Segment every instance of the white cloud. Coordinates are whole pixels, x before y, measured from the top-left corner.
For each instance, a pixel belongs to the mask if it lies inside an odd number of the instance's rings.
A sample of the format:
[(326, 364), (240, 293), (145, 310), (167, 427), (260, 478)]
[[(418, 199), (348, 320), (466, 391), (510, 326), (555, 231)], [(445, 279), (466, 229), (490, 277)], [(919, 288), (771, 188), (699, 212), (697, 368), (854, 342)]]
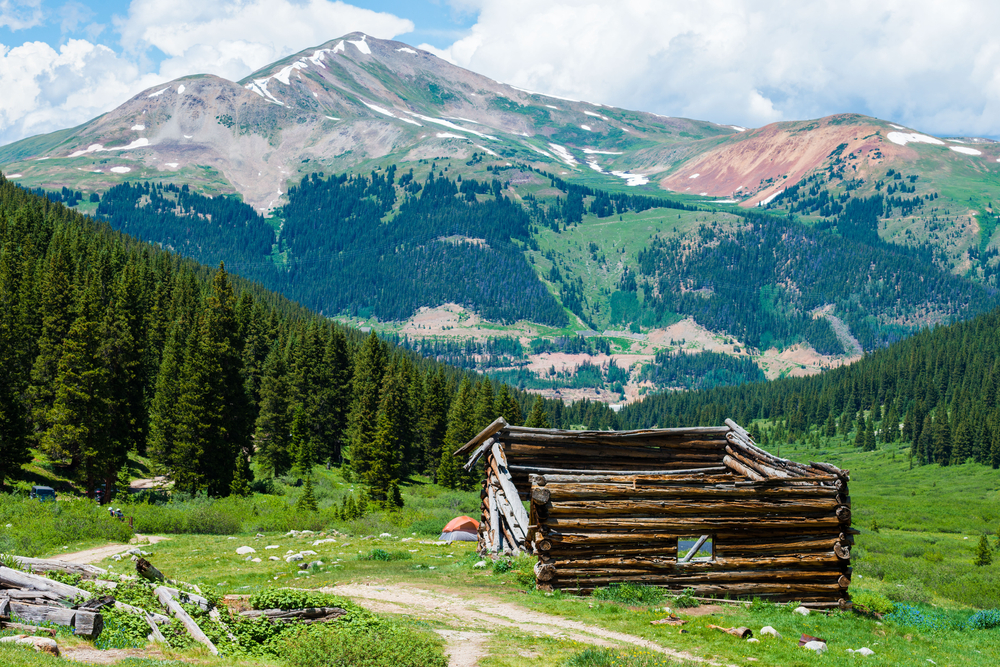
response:
[(41, 8), (41, 0), (0, 0), (0, 27), (6, 27), (12, 30), (22, 30), (40, 25), (45, 18)]
[(832, 2), (825, 0), (782, 0), (764, 3), (747, 0), (716, 0), (702, 4), (679, 0), (626, 0), (604, 3), (581, 0), (477, 0), (481, 14), (469, 33), (439, 54), (462, 66), (526, 89), (672, 115), (754, 126), (780, 119), (806, 118), (853, 111), (895, 120), (930, 132), (1000, 135), (1000, 46), (993, 27), (1000, 22), (1000, 4), (986, 0), (954, 0), (945, 4), (931, 0), (883, 0)]
[(413, 22), (390, 14), (361, 8), (338, 1), (312, 0), (297, 3), (290, 0), (227, 0), (223, 2), (206, 2), (202, 0), (133, 0), (127, 17), (119, 22), (123, 47), (129, 52), (142, 52), (153, 46), (168, 56), (160, 65), (160, 72), (170, 78), (193, 73), (208, 72), (236, 80), (278, 59), (354, 31), (361, 31), (379, 38), (391, 38), (414, 29)]

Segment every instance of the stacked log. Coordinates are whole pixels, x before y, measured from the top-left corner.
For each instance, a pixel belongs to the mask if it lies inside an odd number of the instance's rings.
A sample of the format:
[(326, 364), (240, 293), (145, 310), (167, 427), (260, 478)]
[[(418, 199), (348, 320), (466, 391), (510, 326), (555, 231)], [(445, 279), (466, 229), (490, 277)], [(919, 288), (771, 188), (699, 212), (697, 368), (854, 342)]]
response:
[(103, 616), (97, 608), (75, 608), (76, 601), (91, 595), (80, 589), (36, 575), (0, 566), (0, 626), (24, 630), (25, 625), (11, 620), (15, 618), (32, 623), (51, 623), (73, 628), (76, 635), (92, 638), (99, 636), (103, 628)]
[[(824, 463), (801, 464), (772, 455), (757, 446), (745, 429), (728, 419), (725, 426), (613, 432), (566, 431), (509, 426), (500, 418), (455, 454), (470, 454), (467, 470), (485, 456), (480, 553), (497, 553), (509, 545), (522, 545), (539, 557), (535, 575), (540, 586), (583, 592), (612, 583), (631, 581), (680, 589), (693, 588), (699, 596), (755, 596), (798, 601), (814, 607), (849, 606), (851, 519), (848, 472)], [(711, 540), (711, 558), (678, 559), (678, 539), (702, 537)], [(512, 514), (517, 500), (531, 501), (527, 520)]]

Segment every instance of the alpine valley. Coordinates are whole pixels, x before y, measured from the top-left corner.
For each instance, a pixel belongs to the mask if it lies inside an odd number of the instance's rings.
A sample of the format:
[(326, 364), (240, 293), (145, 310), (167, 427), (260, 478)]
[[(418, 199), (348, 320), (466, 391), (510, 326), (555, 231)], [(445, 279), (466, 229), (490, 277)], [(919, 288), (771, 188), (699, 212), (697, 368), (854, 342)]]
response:
[(236, 83), (209, 74), (185, 77), (148, 90), (84, 125), (0, 147), (0, 166), (7, 179), (104, 221), (117, 229), (259, 282), (327, 316), (375, 330), (406, 347), (552, 397), (621, 403), (664, 388), (707, 388), (759, 379), (811, 374), (849, 362), (928, 326), (971, 318), (998, 305), (1000, 262), (1000, 143), (973, 137), (938, 138), (876, 118), (847, 114), (749, 129), (548, 96), (493, 81), (405, 44), (353, 33), (274, 63)]

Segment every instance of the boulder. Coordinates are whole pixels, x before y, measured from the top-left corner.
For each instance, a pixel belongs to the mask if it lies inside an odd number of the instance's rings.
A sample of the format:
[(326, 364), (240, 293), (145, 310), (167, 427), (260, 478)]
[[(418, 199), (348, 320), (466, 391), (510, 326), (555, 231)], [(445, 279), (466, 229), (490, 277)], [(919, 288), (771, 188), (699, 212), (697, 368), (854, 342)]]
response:
[(771, 626), (766, 626), (758, 633), (762, 636), (772, 636), (776, 638), (782, 638), (782, 635), (775, 629)]
[(808, 616), (810, 613), (810, 609), (801, 606), (794, 609), (793, 613), (802, 615), (803, 616)]
[(804, 644), (803, 648), (809, 649), (814, 651), (819, 654), (824, 653), (827, 649), (827, 645), (825, 642), (815, 641), (811, 641)]
[(847, 653), (858, 654), (866, 656), (874, 655), (874, 651), (867, 647), (863, 647), (858, 649), (846, 649)]
[(247, 546), (242, 546), (236, 549), (236, 553), (239, 555), (246, 555), (256, 553), (256, 551), (253, 547)]
[(31, 646), (34, 650), (47, 653), (59, 658), (60, 652), (57, 642), (53, 638), (22, 635), (11, 636), (0, 638), (0, 642)]

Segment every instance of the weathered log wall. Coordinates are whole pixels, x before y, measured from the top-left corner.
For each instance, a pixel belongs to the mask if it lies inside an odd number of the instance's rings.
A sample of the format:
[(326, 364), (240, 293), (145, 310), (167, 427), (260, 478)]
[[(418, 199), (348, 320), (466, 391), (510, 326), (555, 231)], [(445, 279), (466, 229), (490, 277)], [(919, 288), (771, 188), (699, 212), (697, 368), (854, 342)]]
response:
[[(532, 546), (540, 561), (536, 573), (540, 586), (582, 592), (613, 583), (632, 582), (659, 585), (678, 590), (693, 588), (697, 596), (755, 596), (781, 600), (795, 600), (817, 607), (846, 605), (851, 574), (850, 547), (853, 543), (846, 483), (831, 474), (808, 481), (783, 479), (737, 485), (742, 479), (733, 475), (688, 474), (659, 477), (609, 476), (585, 483), (564, 480), (565, 476), (532, 475)], [(713, 551), (712, 558), (678, 563), (678, 538), (711, 535)]]

